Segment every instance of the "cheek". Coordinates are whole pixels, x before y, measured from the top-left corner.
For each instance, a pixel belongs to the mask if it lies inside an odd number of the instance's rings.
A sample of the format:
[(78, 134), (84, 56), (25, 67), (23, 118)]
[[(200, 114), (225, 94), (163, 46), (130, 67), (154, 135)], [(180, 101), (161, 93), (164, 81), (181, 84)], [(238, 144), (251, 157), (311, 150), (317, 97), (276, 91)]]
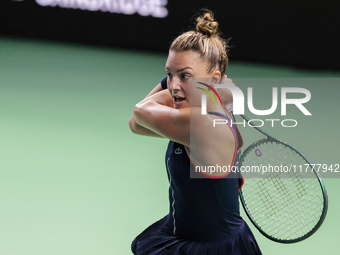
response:
[(193, 92), (189, 98), (188, 101), (190, 105), (190, 106), (195, 107), (200, 107), (201, 105), (201, 93), (199, 93), (198, 88), (195, 94), (194, 92), (196, 91), (193, 91)]

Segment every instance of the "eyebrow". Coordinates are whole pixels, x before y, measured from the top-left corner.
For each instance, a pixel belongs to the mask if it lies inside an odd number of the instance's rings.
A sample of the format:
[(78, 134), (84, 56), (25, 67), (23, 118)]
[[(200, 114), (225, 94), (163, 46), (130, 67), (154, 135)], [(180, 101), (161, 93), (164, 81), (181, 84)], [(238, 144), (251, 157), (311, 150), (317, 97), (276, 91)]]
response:
[[(193, 68), (189, 67), (185, 67), (181, 69), (178, 69), (176, 72), (178, 73), (184, 71), (186, 69), (192, 69), (193, 71)], [(170, 69), (166, 67), (165, 69), (167, 70), (171, 70)]]

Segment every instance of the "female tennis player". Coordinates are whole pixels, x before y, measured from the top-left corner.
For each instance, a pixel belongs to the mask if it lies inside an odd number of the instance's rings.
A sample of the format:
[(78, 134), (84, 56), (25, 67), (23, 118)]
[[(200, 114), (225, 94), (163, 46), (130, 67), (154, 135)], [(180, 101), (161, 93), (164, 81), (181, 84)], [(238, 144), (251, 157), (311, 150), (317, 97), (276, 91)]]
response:
[[(162, 254), (177, 255), (181, 254), (194, 255), (198, 254), (217, 255), (254, 255), (262, 254), (250, 229), (240, 216), (238, 194), (244, 180), (239, 173), (230, 171), (217, 171), (218, 166), (237, 167), (239, 150), (242, 145), (242, 139), (235, 125), (230, 125), (232, 117), (224, 111), (220, 103), (216, 103), (214, 84), (219, 83), (224, 76), (228, 63), (227, 51), (228, 47), (227, 42), (220, 37), (217, 30), (218, 24), (210, 11), (206, 11), (203, 15), (197, 18), (196, 31), (189, 31), (177, 37), (171, 44), (165, 68), (168, 75), (148, 94), (146, 98), (136, 105), (129, 123), (131, 130), (136, 134), (170, 139), (166, 153), (166, 158), (165, 162), (170, 185), (169, 189), (170, 211), (168, 215), (151, 225), (135, 238), (131, 247), (135, 255)], [(206, 108), (207, 114), (202, 114), (201, 97), (203, 93), (207, 93)], [(225, 93), (221, 96), (223, 105), (231, 103), (230, 97)], [(213, 125), (213, 119), (225, 120), (226, 125)], [(206, 83), (195, 83), (193, 78), (206, 78)], [(223, 83), (231, 83), (231, 79), (225, 79)], [(208, 172), (203, 166), (211, 166)]]

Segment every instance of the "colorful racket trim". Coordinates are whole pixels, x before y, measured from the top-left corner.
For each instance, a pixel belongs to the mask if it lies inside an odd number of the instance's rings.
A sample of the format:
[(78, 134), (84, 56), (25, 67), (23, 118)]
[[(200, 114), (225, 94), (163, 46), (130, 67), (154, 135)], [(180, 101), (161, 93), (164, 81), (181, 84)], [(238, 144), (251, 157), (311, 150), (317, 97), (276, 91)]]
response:
[[(299, 151), (284, 142), (278, 140), (257, 127), (253, 127), (268, 138), (259, 140), (250, 145), (244, 152), (240, 159), (240, 167), (251, 169), (251, 167), (259, 169), (264, 166), (267, 166), (267, 174), (255, 172), (241, 172), (245, 178), (244, 184), (240, 192), (240, 200), (247, 215), (256, 228), (265, 236), (274, 241), (282, 243), (292, 243), (301, 241), (307, 238), (317, 231), (326, 217), (328, 202), (327, 193), (325, 187), (321, 178), (309, 160)], [(277, 171), (268, 172), (269, 165), (275, 167)], [(295, 167), (303, 165), (303, 171)], [(247, 121), (249, 121), (247, 117), (240, 115)]]

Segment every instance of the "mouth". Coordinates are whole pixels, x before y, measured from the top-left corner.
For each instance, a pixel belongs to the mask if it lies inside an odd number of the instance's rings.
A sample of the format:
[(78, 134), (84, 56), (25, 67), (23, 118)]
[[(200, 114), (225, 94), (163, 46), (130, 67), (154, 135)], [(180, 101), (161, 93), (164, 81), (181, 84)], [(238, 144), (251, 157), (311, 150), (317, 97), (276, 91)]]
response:
[(185, 100), (187, 98), (175, 95), (173, 95), (173, 99), (174, 103), (179, 103)]

